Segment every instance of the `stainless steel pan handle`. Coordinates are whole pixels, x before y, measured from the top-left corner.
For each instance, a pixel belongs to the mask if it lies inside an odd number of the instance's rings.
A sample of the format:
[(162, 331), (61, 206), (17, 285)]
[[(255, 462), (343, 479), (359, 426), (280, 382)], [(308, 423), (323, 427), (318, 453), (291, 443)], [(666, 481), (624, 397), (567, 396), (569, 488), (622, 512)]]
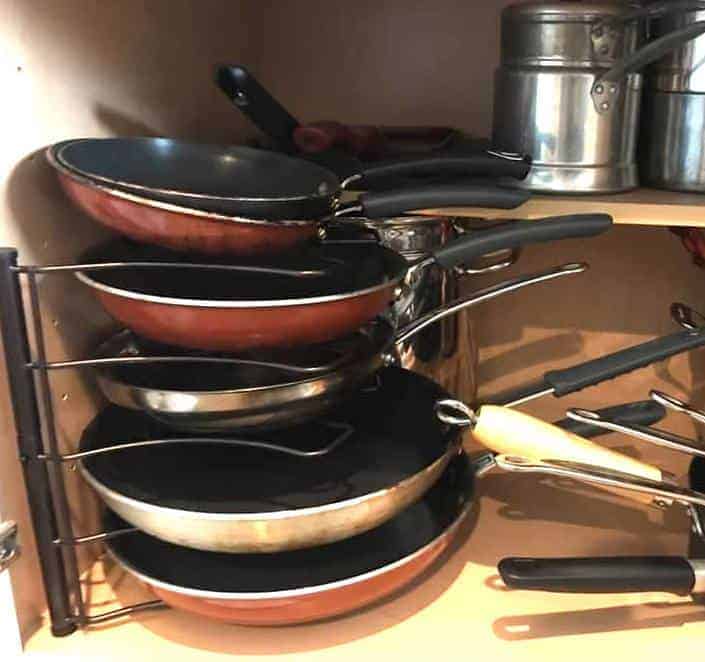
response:
[(582, 409), (570, 409), (567, 413), (568, 418), (583, 423), (587, 423), (614, 432), (625, 434), (631, 437), (669, 449), (697, 456), (705, 457), (705, 448), (699, 447), (695, 441), (679, 435), (662, 430), (636, 424), (629, 425), (606, 418), (594, 411)]
[(396, 344), (402, 343), (428, 326), (440, 320), (461, 310), (532, 285), (570, 275), (581, 273), (588, 269), (588, 265), (584, 263), (569, 263), (549, 270), (522, 277), (514, 278), (476, 292), (470, 297), (454, 301), (419, 318), (399, 331), (394, 339)]
[(649, 480), (632, 475), (605, 469), (597, 466), (558, 460), (544, 460), (502, 455), (497, 455), (495, 459), (496, 466), (506, 471), (544, 474), (571, 479), (605, 488), (616, 489), (650, 495), (657, 505), (665, 506), (675, 502), (685, 505), (705, 506), (705, 494), (665, 482)]
[[(567, 417), (578, 422), (593, 425), (607, 430), (624, 434), (668, 449), (686, 453), (694, 456), (705, 457), (705, 446), (697, 441), (667, 431), (638, 424), (628, 424), (617, 420), (600, 412), (583, 409), (570, 409), (567, 413)], [(651, 391), (650, 396), (655, 402), (674, 411), (685, 414), (699, 423), (705, 423), (705, 412), (694, 408), (677, 398), (659, 391)]]

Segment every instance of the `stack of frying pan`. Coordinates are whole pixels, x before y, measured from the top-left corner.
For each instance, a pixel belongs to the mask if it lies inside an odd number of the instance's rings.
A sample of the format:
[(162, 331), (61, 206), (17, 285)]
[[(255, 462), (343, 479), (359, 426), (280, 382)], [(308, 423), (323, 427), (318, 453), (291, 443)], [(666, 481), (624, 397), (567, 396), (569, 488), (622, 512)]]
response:
[[(471, 462), (461, 451), (461, 432), (470, 428), (476, 440), (497, 452), (582, 461), (591, 456), (610, 469), (641, 471), (645, 468), (568, 431), (539, 421), (508, 408), (533, 397), (571, 393), (705, 343), (705, 330), (688, 330), (568, 369), (547, 373), (541, 381), (480, 407), (455, 400), (429, 379), (395, 366), (395, 345), (444, 316), (521, 288), (585, 271), (586, 265), (568, 264), (484, 289), (398, 329), (386, 314), (395, 300), (404, 299), (404, 273), (436, 262), (449, 269), (490, 252), (531, 243), (596, 235), (610, 228), (611, 218), (598, 214), (511, 223), (457, 239), (415, 264), (373, 241), (328, 241), (320, 230), (348, 209), (338, 203), (340, 181), (324, 169), (290, 157), (242, 148), (220, 148), (162, 139), (106, 139), (65, 141), (48, 151), (69, 196), (80, 208), (125, 236), (84, 255), (78, 279), (91, 287), (108, 312), (126, 328), (99, 347), (91, 364), (109, 404), (89, 425), (81, 438), (82, 473), (110, 509), (105, 523), (117, 533), (106, 542), (115, 559), (171, 605), (230, 622), (256, 624), (296, 623), (347, 612), (389, 594), (425, 570), (445, 550), (472, 506), (475, 475), (493, 466), (491, 453)], [(428, 205), (517, 206), (523, 193), (455, 180), (454, 184), (362, 195), (355, 205), (355, 214), (394, 214)], [(652, 402), (611, 410), (618, 420), (650, 422), (663, 413)], [(486, 153), (473, 162), (434, 163), (436, 167), (475, 176), (499, 163)], [(597, 431), (583, 425), (578, 429), (586, 435)], [(516, 161), (501, 164), (514, 171)]]

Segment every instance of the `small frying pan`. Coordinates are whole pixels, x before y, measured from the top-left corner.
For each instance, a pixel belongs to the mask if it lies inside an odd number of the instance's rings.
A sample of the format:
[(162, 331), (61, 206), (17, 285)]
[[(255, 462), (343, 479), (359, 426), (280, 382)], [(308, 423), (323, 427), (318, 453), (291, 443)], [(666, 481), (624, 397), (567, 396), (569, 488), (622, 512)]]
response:
[[(587, 214), (544, 219), (525, 223), (507, 223), (473, 235), (461, 236), (412, 265), (401, 255), (375, 243), (363, 242), (327, 242), (279, 261), (275, 269), (249, 264), (229, 265), (235, 272), (224, 275), (221, 267), (195, 269), (188, 266), (183, 256), (144, 247), (127, 246), (119, 241), (94, 251), (82, 258), (87, 267), (76, 276), (92, 288), (109, 314), (140, 335), (157, 342), (195, 349), (232, 352), (254, 349), (296, 347), (336, 340), (354, 332), (381, 313), (404, 292), (397, 289), (409, 270), (435, 262), (448, 269), (464, 264), (493, 251), (529, 244), (567, 238), (594, 236), (611, 228), (612, 218), (604, 214)], [(100, 269), (91, 269), (90, 264), (103, 265)]]
[[(387, 596), (422, 574), (449, 545), (459, 531), (473, 504), (474, 484), (473, 469), (463, 454), (453, 460), (434, 487), (420, 500), (380, 527), (349, 539), (311, 549), (270, 554), (229, 554), (199, 551), (167, 543), (141, 532), (136, 532), (110, 539), (106, 542), (109, 552), (127, 571), (146, 584), (164, 601), (174, 607), (227, 622), (248, 625), (281, 625), (313, 621), (349, 612)], [(106, 524), (108, 531), (125, 525), (116, 516), (109, 513)]]
[[(47, 149), (47, 159), (57, 171), (60, 182), (69, 197), (87, 214), (112, 229), (132, 239), (181, 251), (244, 256), (281, 253), (314, 240), (327, 222), (334, 218), (364, 214), (371, 218), (394, 216), (418, 208), (468, 204), (514, 209), (529, 197), (507, 189), (470, 183), (408, 189), (402, 191), (361, 195), (353, 204), (338, 205), (338, 179), (325, 169), (278, 154), (241, 147), (218, 148), (206, 145), (147, 138), (66, 141)], [(83, 165), (84, 151), (104, 167), (104, 171), (95, 166), (92, 175), (77, 166)], [(100, 172), (134, 178), (115, 183)], [(190, 186), (195, 190), (209, 190), (211, 195), (178, 192)], [(150, 185), (129, 184), (135, 178)]]

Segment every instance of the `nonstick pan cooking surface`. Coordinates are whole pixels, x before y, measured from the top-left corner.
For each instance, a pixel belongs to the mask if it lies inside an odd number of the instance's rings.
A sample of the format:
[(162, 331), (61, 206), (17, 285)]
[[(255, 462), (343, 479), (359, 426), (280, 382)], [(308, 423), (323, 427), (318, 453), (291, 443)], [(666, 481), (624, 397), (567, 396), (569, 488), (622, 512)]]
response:
[[(473, 471), (463, 454), (452, 462), (436, 485), (420, 500), (386, 523), (370, 531), (339, 542), (308, 549), (269, 554), (231, 554), (199, 551), (166, 543), (140, 532), (111, 539), (107, 543), (113, 554), (130, 568), (150, 579), (186, 589), (230, 593), (271, 593), (316, 587), (353, 578), (384, 567), (408, 556), (430, 543), (445, 531), (466, 511), (474, 490)], [(106, 525), (110, 531), (126, 524), (109, 512)]]
[[(443, 455), (460, 432), (445, 427), (435, 416), (434, 402), (448, 396), (437, 384), (421, 376), (395, 368), (386, 368), (379, 373), (379, 387), (362, 391), (328, 414), (326, 421), (349, 424), (356, 430), (350, 437), (328, 455), (312, 458), (297, 458), (267, 450), (218, 445), (188, 444), (132, 449), (85, 458), (83, 465), (90, 477), (119, 494), (150, 504), (196, 512), (229, 513), (258, 513), (314, 507), (369, 494), (392, 486), (426, 468)], [(87, 450), (135, 440), (182, 437), (144, 414), (112, 406), (106, 409), (87, 428), (81, 440), (81, 450)], [(320, 421), (260, 435), (263, 440), (306, 450), (327, 446), (338, 432)], [(248, 434), (247, 439), (259, 438)]]
[(86, 269), (85, 273), (95, 282), (133, 294), (163, 297), (181, 301), (224, 302), (241, 301), (245, 302), (274, 301), (331, 296), (365, 290), (399, 278), (404, 274), (407, 264), (402, 256), (373, 242), (317, 244), (273, 261), (216, 261), (210, 256), (188, 255), (164, 249), (134, 243), (127, 240), (113, 240), (83, 255), (82, 263), (137, 262), (157, 262), (254, 266), (296, 270), (320, 270), (326, 272), (321, 275), (299, 277), (269, 273), (198, 268), (127, 268), (100, 270)]
[(328, 170), (309, 162), (262, 150), (239, 146), (226, 146), (192, 143), (162, 138), (116, 138), (95, 140), (73, 140), (60, 144), (56, 152), (60, 161), (70, 168), (90, 178), (143, 191), (154, 197), (160, 193), (179, 192), (198, 196), (231, 198), (247, 200), (258, 199), (265, 201), (269, 199), (324, 198), (334, 195), (340, 186), (337, 177)]

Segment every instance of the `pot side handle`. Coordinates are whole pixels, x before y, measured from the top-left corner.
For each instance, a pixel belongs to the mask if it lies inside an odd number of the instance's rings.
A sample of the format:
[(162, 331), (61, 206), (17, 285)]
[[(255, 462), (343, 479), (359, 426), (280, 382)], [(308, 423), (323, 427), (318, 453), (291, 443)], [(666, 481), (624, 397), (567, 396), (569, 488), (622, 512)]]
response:
[(591, 90), (591, 95), (597, 112), (603, 114), (610, 111), (619, 95), (623, 84), (624, 75), (638, 71), (691, 40), (705, 33), (705, 21), (699, 21), (665, 35), (651, 42), (630, 56), (618, 62), (604, 74), (597, 78)]

